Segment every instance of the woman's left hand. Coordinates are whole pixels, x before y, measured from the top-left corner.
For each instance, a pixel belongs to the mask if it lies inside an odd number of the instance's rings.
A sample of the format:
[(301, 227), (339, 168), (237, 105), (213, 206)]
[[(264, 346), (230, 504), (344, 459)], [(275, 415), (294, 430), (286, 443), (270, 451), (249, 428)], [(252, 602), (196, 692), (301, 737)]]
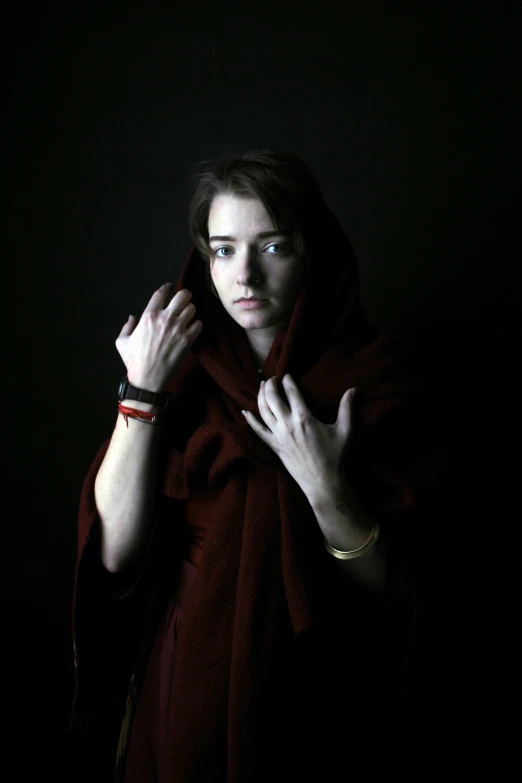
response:
[(267, 427), (261, 424), (252, 412), (243, 411), (248, 423), (259, 436), (279, 457), (285, 467), (309, 499), (325, 485), (342, 476), (343, 460), (352, 441), (353, 429), (353, 405), (356, 389), (348, 389), (341, 399), (337, 420), (333, 425), (325, 424), (317, 420), (309, 410), (300, 391), (288, 373), (282, 381), (290, 407), (279, 397), (276, 376), (261, 384), (258, 397), (259, 412)]

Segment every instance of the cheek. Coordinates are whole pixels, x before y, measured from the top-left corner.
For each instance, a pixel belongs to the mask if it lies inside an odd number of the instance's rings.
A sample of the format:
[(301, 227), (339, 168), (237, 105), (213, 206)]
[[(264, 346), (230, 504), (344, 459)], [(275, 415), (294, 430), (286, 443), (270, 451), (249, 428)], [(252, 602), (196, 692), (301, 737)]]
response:
[(215, 261), (211, 263), (210, 273), (214, 280), (219, 280), (221, 274), (221, 278), (226, 270), (226, 265), (220, 264)]
[(285, 289), (289, 294), (293, 294), (300, 289), (303, 279), (303, 272), (301, 266), (296, 266), (285, 276), (284, 285)]
[(226, 300), (226, 292), (231, 289), (231, 284), (227, 278), (226, 272), (224, 273), (223, 269), (217, 265), (212, 269), (210, 271), (210, 279), (220, 299), (222, 296)]
[(219, 276), (217, 272), (217, 268), (215, 265), (210, 267), (210, 277), (214, 283), (219, 283)]

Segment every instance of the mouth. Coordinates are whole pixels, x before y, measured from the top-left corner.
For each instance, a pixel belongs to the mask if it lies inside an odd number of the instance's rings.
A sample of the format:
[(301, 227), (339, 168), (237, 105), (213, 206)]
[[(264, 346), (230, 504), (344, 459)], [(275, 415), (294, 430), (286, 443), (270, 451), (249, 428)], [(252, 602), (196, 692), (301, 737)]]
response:
[(251, 298), (249, 299), (242, 299), (235, 301), (239, 306), (246, 309), (251, 309), (256, 308), (262, 306), (266, 304), (268, 300), (255, 298)]

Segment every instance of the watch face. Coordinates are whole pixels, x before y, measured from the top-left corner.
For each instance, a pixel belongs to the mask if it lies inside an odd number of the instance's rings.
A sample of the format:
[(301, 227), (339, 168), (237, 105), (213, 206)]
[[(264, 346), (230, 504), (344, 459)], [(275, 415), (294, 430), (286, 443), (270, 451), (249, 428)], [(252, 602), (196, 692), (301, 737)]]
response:
[(128, 383), (125, 377), (120, 381), (120, 384), (118, 394), (118, 398), (120, 402), (123, 398), (124, 400), (124, 395), (126, 391)]

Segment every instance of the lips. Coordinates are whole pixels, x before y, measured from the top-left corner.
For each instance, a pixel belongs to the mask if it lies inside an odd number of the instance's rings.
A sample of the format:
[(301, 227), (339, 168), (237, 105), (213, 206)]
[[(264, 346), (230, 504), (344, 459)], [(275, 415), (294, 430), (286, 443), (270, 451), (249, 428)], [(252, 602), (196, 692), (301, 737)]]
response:
[(250, 310), (262, 308), (269, 301), (265, 299), (243, 299), (236, 302), (236, 304), (244, 310)]

